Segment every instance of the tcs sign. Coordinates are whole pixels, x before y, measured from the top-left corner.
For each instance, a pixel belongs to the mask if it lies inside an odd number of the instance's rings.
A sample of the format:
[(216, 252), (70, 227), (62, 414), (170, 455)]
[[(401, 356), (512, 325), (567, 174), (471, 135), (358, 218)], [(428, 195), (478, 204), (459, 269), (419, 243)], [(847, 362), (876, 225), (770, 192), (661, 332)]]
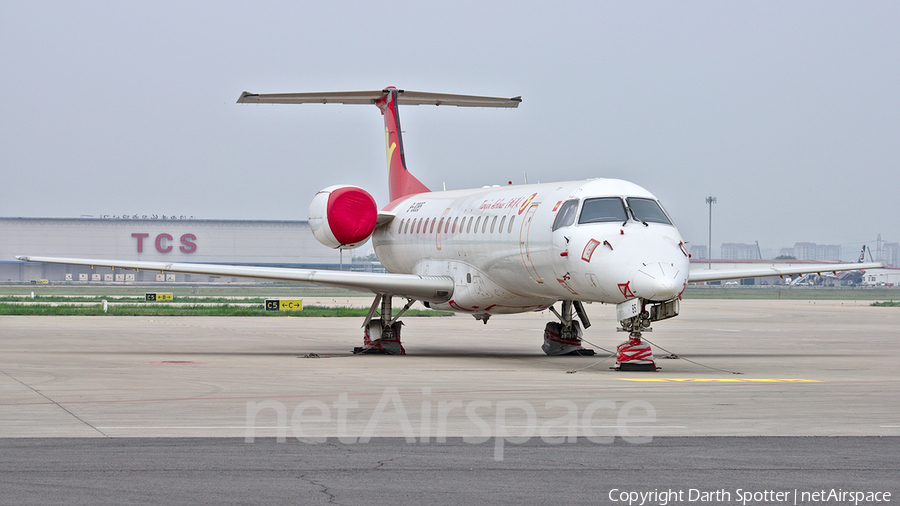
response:
[[(156, 250), (161, 253), (167, 253), (172, 251), (174, 247), (174, 239), (172, 235), (167, 233), (161, 233), (156, 236), (154, 243)], [(196, 243), (197, 237), (191, 233), (181, 234), (179, 250), (183, 253), (192, 253), (196, 251), (197, 247)], [(132, 233), (130, 236), (137, 239), (137, 253), (143, 252), (144, 243), (144, 239), (149, 237), (150, 233)]]

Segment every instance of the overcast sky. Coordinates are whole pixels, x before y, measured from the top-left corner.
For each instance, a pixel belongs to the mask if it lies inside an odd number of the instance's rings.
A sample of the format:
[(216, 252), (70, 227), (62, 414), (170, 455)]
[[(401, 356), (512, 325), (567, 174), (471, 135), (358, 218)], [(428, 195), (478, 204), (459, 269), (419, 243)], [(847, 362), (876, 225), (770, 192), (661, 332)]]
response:
[(660, 197), (689, 243), (707, 244), (708, 194), (718, 197), (713, 210), (713, 243), (758, 241), (765, 251), (802, 241), (843, 245), (844, 258), (855, 258), (863, 242), (900, 239), (900, 2), (482, 2), (34, 2), (9, 2), (0, 18), (0, 217), (67, 217), (133, 214), (186, 215), (209, 219), (306, 219), (308, 203), (317, 190), (335, 183), (357, 184), (369, 190), (381, 206), (387, 203), (383, 121), (376, 107), (327, 105), (235, 105), (240, 93), (381, 89), (389, 84), (408, 90), (524, 97), (516, 110), (409, 107), (400, 109), (409, 170), (433, 190), (522, 182), (525, 171), (530, 182), (610, 177), (632, 180)]

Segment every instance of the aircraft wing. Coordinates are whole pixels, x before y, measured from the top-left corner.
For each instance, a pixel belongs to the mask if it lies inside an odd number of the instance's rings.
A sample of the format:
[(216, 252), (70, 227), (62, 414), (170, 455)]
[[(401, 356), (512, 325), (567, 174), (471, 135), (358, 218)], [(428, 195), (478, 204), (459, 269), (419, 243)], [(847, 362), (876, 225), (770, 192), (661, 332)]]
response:
[(66, 258), (27, 256), (16, 256), (19, 260), (33, 262), (104, 267), (206, 275), (263, 279), (278, 281), (303, 282), (335, 287), (406, 297), (429, 302), (447, 302), (453, 293), (453, 282), (451, 278), (438, 276), (423, 276), (407, 274), (367, 273), (268, 267), (188, 263)]
[(783, 276), (787, 275), (845, 271), (878, 268), (884, 268), (884, 263), (845, 263), (843, 264), (800, 264), (757, 266), (749, 266), (745, 268), (729, 269), (699, 269), (690, 271), (688, 282), (706, 282), (772, 276)]

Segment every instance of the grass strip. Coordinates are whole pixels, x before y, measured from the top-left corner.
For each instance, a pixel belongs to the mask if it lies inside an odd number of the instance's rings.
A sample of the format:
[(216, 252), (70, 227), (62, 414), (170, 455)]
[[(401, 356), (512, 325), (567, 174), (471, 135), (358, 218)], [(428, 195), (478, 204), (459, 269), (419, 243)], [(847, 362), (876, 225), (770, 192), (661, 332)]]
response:
[(93, 296), (97, 295), (116, 296), (143, 296), (145, 292), (166, 292), (173, 293), (175, 297), (190, 296), (221, 297), (242, 296), (266, 298), (279, 297), (340, 297), (371, 296), (371, 292), (357, 292), (349, 290), (309, 285), (284, 283), (244, 284), (235, 284), (225, 283), (190, 285), (184, 284), (172, 286), (135, 284), (121, 285), (95, 285), (55, 282), (48, 285), (35, 285), (27, 283), (0, 283), (0, 295), (15, 295), (35, 293), (36, 296), (45, 295), (76, 295)]
[[(0, 296), (0, 303), (7, 302), (36, 302), (34, 303), (51, 302), (78, 303), (78, 302), (91, 303), (100, 303), (103, 299), (111, 303), (119, 303), (126, 302), (135, 303), (145, 301), (145, 295), (125, 296), (109, 296), (105, 295), (89, 296), (41, 296), (37, 295), (33, 298), (29, 296)], [(235, 303), (255, 303), (264, 304), (266, 297), (201, 297), (183, 296), (175, 298), (174, 302), (195, 303), (218, 303), (222, 304)]]
[[(114, 304), (108, 306), (108, 311), (104, 313), (100, 304), (83, 306), (67, 305), (63, 306), (6, 304), (0, 303), (0, 315), (30, 315), (34, 316), (55, 315), (114, 316), (250, 316), (283, 317), (287, 316), (300, 317), (366, 317), (368, 308), (327, 307), (323, 306), (305, 306), (302, 311), (267, 311), (262, 308), (240, 307), (226, 304), (219, 306), (177, 306)], [(428, 310), (409, 310), (403, 315), (417, 317), (452, 316), (452, 312)]]

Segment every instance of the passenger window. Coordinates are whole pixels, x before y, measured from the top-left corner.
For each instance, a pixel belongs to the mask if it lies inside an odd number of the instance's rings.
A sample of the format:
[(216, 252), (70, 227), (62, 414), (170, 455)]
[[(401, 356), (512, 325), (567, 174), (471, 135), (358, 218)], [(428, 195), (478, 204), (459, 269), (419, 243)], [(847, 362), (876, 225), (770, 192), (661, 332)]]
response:
[(501, 233), (503, 232), (504, 224), (506, 219), (506, 215), (505, 215), (501, 217), (501, 220), (499, 226), (498, 232)]
[(403, 233), (403, 229), (405, 224), (405, 220), (401, 219), (398, 230), (398, 233)]
[(487, 227), (488, 221), (488, 217), (485, 217), (485, 219), (482, 226), (481, 232), (484, 233)]
[(497, 216), (494, 216), (491, 223), (490, 232), (493, 233), (494, 231), (497, 220)]
[(444, 226), (444, 233), (447, 234), (450, 226), (450, 219), (448, 218)]
[(627, 219), (625, 208), (621, 199), (617, 197), (605, 197), (601, 198), (585, 199), (578, 222), (580, 224), (606, 222), (625, 222)]
[[(437, 227), (438, 233), (441, 233), (441, 229), (444, 224), (444, 218), (442, 217), (439, 222)], [(446, 233), (446, 230), (443, 232)]]
[(419, 220), (419, 221), (416, 228), (416, 232), (417, 234), (420, 233), (422, 225), (422, 220)]
[(508, 233), (511, 233), (516, 216), (514, 215), (512, 215), (509, 222), (508, 229)]
[(477, 233), (482, 217), (480, 215), (475, 222), (474, 231)]
[(659, 223), (672, 225), (671, 221), (662, 209), (657, 201), (647, 198), (640, 198), (630, 197), (626, 199), (629, 207), (636, 218), (641, 221), (649, 223)]
[(452, 227), (452, 233), (456, 233), (457, 229), (458, 217), (454, 219)]
[(569, 200), (562, 204), (553, 223), (552, 230), (555, 231), (560, 228), (566, 227), (572, 225), (575, 220), (577, 208), (579, 203), (579, 199), (572, 199), (574, 200)]
[(437, 220), (437, 219), (431, 221), (431, 228), (429, 233), (433, 233), (435, 228), (435, 224)]

